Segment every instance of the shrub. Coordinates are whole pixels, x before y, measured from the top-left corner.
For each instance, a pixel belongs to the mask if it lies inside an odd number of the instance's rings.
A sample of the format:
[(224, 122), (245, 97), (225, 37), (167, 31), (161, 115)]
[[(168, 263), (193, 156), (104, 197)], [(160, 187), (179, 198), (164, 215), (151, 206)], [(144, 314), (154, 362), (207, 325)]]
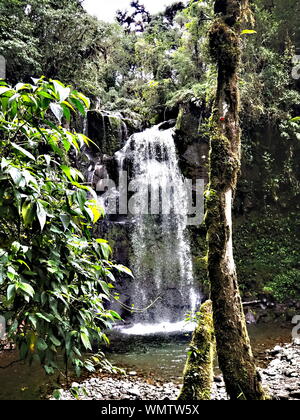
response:
[(108, 342), (105, 332), (119, 316), (116, 312), (106, 309), (105, 303), (109, 300), (114, 281), (113, 270), (128, 270), (109, 261), (112, 252), (107, 241), (93, 238), (93, 226), (103, 214), (97, 203), (97, 196), (89, 186), (85, 184), (82, 174), (70, 164), (70, 153), (79, 153), (81, 147), (89, 141), (86, 137), (62, 127), (62, 121), (69, 124), (72, 114), (78, 111), (84, 115), (90, 101), (82, 94), (54, 80), (48, 81), (42, 78), (31, 84), (17, 84), (14, 88), (0, 81), (0, 147), (1, 153), (0, 176), (0, 311), (5, 316), (8, 327), (8, 337), (18, 345), (21, 359), (37, 360), (43, 364), (47, 373), (53, 373), (57, 366), (57, 356), (62, 354), (66, 365), (70, 362), (78, 374), (83, 366), (93, 371), (93, 362), (83, 358), (84, 352), (91, 351), (93, 342)]

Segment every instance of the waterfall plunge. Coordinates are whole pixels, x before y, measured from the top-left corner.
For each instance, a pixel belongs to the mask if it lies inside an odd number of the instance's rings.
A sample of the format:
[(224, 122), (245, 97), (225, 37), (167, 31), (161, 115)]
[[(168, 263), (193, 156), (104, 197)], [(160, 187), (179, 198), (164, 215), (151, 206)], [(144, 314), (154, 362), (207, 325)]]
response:
[[(187, 312), (194, 312), (200, 301), (200, 297), (194, 285), (192, 260), (190, 246), (186, 231), (187, 224), (188, 202), (184, 179), (179, 168), (173, 136), (173, 129), (160, 131), (158, 125), (143, 132), (132, 135), (122, 150), (116, 154), (120, 165), (120, 169), (124, 170), (126, 166), (131, 165), (133, 174), (131, 184), (137, 193), (132, 208), (133, 220), (131, 268), (135, 277), (131, 292), (131, 302), (138, 313), (134, 313), (134, 320), (137, 324), (133, 327), (124, 331), (128, 333), (165, 332), (184, 329), (184, 319)], [(154, 302), (153, 306), (143, 312), (139, 311)], [(153, 328), (153, 324), (158, 326)]]

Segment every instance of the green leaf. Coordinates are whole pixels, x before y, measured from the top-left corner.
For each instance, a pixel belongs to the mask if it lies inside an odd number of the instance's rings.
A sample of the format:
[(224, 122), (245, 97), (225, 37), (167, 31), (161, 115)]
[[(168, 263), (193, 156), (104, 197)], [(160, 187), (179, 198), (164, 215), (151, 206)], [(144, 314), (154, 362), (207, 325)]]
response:
[(20, 94), (16, 94), (11, 97), (9, 99), (8, 103), (10, 104), (14, 101), (15, 101), (20, 97), (22, 96)]
[(72, 171), (71, 173), (71, 168), (65, 165), (61, 165), (61, 168), (64, 173), (70, 181), (71, 182), (73, 182)]
[(75, 113), (76, 113), (75, 109), (74, 108), (69, 102), (65, 101), (64, 102), (63, 100), (62, 105), (68, 106), (67, 107)]
[(61, 122), (62, 118), (64, 114), (63, 109), (61, 105), (57, 103), (51, 102), (50, 105), (51, 110), (59, 122)]
[(60, 82), (56, 80), (53, 80), (52, 82), (61, 102), (65, 101), (69, 96), (71, 92), (71, 89), (67, 87), (63, 87), (65, 86)]
[(62, 214), (61, 216), (60, 214), (60, 219), (63, 225), (65, 231), (67, 230), (69, 226), (71, 221), (71, 217), (70, 216), (66, 214)]
[(134, 277), (132, 271), (128, 268), (122, 265), (114, 265), (114, 268), (118, 270), (120, 272), (121, 272), (125, 273), (133, 278)]
[(51, 100), (55, 99), (53, 96), (46, 92), (42, 91), (38, 91), (37, 93), (38, 95), (48, 99), (52, 99)]
[(30, 90), (32, 89), (32, 85), (23, 83), (19, 83), (15, 86), (15, 90), (18, 91), (28, 89), (26, 90), (30, 89)]
[(8, 171), (9, 174), (14, 182), (16, 186), (19, 186), (20, 181), (21, 183), (22, 176), (21, 172), (18, 168), (12, 167), (10, 167)]
[(93, 220), (92, 220), (95, 225), (98, 221), (104, 214), (103, 208), (94, 200), (89, 202), (92, 203), (88, 205), (88, 206), (91, 211), (93, 215)]
[(18, 277), (18, 274), (15, 269), (11, 266), (9, 266), (7, 270), (7, 277), (11, 280), (13, 281), (15, 278), (16, 277)]
[(247, 30), (243, 30), (241, 33), (241, 35), (246, 34), (255, 34), (258, 32), (254, 30), (245, 29)]
[(95, 201), (96, 200), (98, 199), (97, 194), (93, 189), (93, 188), (90, 187), (79, 183), (74, 181), (73, 183), (72, 181), (72, 185), (76, 186), (77, 188), (89, 191), (89, 192)]
[(64, 137), (62, 137), (61, 140), (64, 147), (67, 153), (68, 153), (71, 147), (71, 145), (69, 141)]
[(20, 289), (24, 291), (26, 293), (31, 297), (33, 297), (35, 292), (31, 285), (30, 285), (27, 283), (21, 282), (17, 282), (16, 285), (16, 289)]
[(41, 230), (42, 232), (46, 223), (47, 215), (47, 214), (40, 200), (38, 200), (37, 205), (37, 210), (36, 214), (40, 224)]
[(59, 389), (57, 389), (53, 391), (53, 398), (57, 399), (55, 400), (59, 400), (61, 399), (63, 390)]
[(22, 209), (22, 215), (25, 226), (30, 226), (34, 218), (34, 206), (32, 202), (28, 201), (27, 201), (23, 204)]
[(9, 87), (2, 87), (1, 85), (0, 90), (0, 95), (4, 95), (2, 94), (6, 93), (10, 91), (12, 94), (16, 93)]
[(47, 350), (48, 346), (46, 342), (43, 339), (39, 338), (37, 342), (37, 347), (39, 351), (43, 351)]
[(15, 284), (11, 284), (13, 285), (9, 285), (7, 289), (7, 299), (8, 301), (12, 300), (15, 296), (16, 291)]
[(296, 117), (295, 117), (289, 121), (293, 122), (297, 122), (300, 121), (300, 116)]
[(28, 318), (35, 329), (37, 328), (37, 320), (35, 316), (33, 315), (29, 315)]
[(45, 365), (44, 368), (45, 370), (48, 375), (52, 375), (54, 373), (54, 369), (52, 367)]
[(86, 97), (86, 96), (79, 92), (76, 92), (76, 96), (82, 101), (87, 109), (91, 108), (90, 107), (90, 102), (89, 98)]
[(64, 116), (69, 123), (71, 119), (71, 113), (69, 108), (63, 104), (62, 103), (63, 112)]
[(122, 320), (121, 316), (116, 312), (112, 310), (110, 310), (110, 314), (116, 319), (118, 320)]
[(112, 252), (112, 249), (109, 244), (103, 243), (100, 244), (100, 245), (103, 256), (106, 260), (108, 260)]
[(106, 243), (105, 244), (109, 243), (107, 242), (109, 241), (102, 239), (95, 239), (96, 242), (100, 244)]
[(22, 147), (12, 142), (11, 144), (13, 148), (17, 150), (30, 159), (35, 161), (36, 160), (34, 156), (32, 154)]
[(75, 98), (71, 97), (70, 100), (77, 110), (84, 116), (86, 115), (86, 112), (84, 107), (80, 101), (81, 100), (79, 100)]
[(92, 350), (92, 347), (88, 336), (83, 332), (81, 332), (80, 337), (81, 335), (81, 340), (84, 346), (87, 350)]
[(36, 313), (36, 316), (41, 319), (42, 319), (49, 323), (51, 322), (51, 319), (40, 313)]
[(54, 345), (54, 346), (59, 347), (61, 346), (61, 342), (55, 337), (53, 335), (49, 335), (51, 336), (49, 337), (51, 341)]
[(23, 265), (25, 265), (28, 269), (29, 271), (30, 269), (29, 265), (23, 260), (19, 259), (16, 261)]
[(85, 191), (81, 190), (77, 190), (76, 193), (76, 200), (82, 212), (84, 209), (87, 198), (87, 195)]

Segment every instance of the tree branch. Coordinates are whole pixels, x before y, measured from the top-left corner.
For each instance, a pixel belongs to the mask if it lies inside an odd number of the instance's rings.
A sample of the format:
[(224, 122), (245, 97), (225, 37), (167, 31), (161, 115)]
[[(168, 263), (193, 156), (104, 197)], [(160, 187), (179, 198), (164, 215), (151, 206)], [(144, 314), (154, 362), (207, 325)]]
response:
[(18, 363), (22, 362), (22, 360), (16, 360), (18, 361), (14, 361), (5, 366), (0, 366), (0, 369), (6, 369)]

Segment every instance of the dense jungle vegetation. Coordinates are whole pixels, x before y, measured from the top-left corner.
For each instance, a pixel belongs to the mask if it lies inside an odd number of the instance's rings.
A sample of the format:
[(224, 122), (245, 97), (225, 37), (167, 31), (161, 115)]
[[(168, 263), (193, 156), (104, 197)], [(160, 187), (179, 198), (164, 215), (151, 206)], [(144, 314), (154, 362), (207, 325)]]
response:
[[(65, 364), (72, 363), (79, 372), (84, 363), (89, 370), (103, 359), (101, 355), (83, 363), (81, 357), (95, 339), (108, 341), (102, 330), (119, 318), (118, 313), (106, 309), (105, 301), (109, 299), (115, 273), (122, 271), (131, 274), (125, 267), (110, 262), (111, 250), (106, 241), (93, 237), (93, 226), (103, 215), (79, 171), (73, 167), (81, 147), (90, 140), (72, 130), (89, 108), (120, 112), (123, 116), (137, 120), (145, 127), (177, 117), (180, 110), (191, 104), (201, 109), (202, 116), (198, 130), (199, 137), (208, 139), (217, 83), (217, 70), (208, 51), (208, 32), (214, 17), (213, 0), (176, 2), (157, 15), (149, 14), (139, 1), (132, 2), (134, 13), (118, 11), (115, 23), (103, 22), (85, 12), (81, 0), (0, 0), (0, 54), (7, 59), (7, 81), (0, 81), (0, 148), (1, 152), (0, 187), (0, 307), (10, 325), (9, 336), (17, 341), (21, 358), (35, 358), (43, 363), (49, 374), (57, 367), (55, 360), (58, 349), (64, 348)], [(241, 34), (243, 51), (239, 81), (241, 104), (240, 114), (243, 146), (242, 171), (237, 193), (235, 211), (236, 257), (242, 292), (245, 297), (267, 296), (279, 302), (300, 299), (299, 233), (300, 183), (300, 66), (300, 35), (299, 22), (300, 4), (298, 0), (251, 0), (252, 12)]]

